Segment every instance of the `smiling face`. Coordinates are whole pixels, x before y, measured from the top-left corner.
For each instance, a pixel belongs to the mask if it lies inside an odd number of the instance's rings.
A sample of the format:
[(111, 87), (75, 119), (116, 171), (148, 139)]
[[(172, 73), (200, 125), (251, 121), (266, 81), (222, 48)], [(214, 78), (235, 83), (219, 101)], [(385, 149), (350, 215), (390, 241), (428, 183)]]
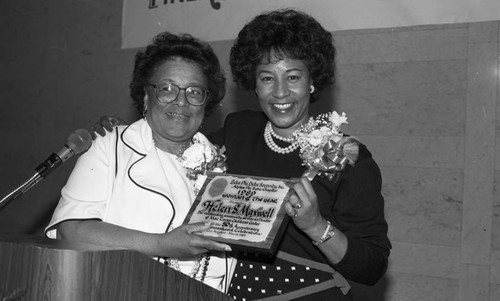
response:
[[(205, 104), (201, 106), (193, 106), (187, 102), (186, 97), (185, 90), (181, 90), (178, 96), (174, 101), (164, 104), (159, 102), (156, 97), (155, 87), (147, 86), (144, 101), (145, 108), (147, 108), (147, 120), (153, 132), (153, 136), (157, 144), (167, 151), (175, 152), (177, 146), (190, 140), (198, 130), (204, 118)], [(150, 79), (150, 83), (156, 85), (160, 83), (172, 83), (182, 88), (193, 86), (207, 87), (207, 80), (201, 68), (195, 63), (179, 58), (174, 58), (161, 63), (156, 69)]]
[(310, 94), (310, 88), (311, 82), (308, 69), (303, 61), (299, 60), (284, 58), (284, 59), (264, 64), (259, 64), (256, 68), (256, 92), (262, 109), (271, 122), (276, 133), (284, 137), (291, 137), (293, 132), (300, 127), (301, 124), (307, 121), (309, 116)]

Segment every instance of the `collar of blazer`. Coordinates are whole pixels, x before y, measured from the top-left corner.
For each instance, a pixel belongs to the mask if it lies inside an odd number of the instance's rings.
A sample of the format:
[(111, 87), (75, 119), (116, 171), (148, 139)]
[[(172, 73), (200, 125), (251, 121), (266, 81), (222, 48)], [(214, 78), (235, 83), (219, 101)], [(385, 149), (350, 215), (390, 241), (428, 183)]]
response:
[[(165, 172), (153, 142), (151, 129), (145, 120), (142, 119), (124, 128), (120, 135), (119, 139), (123, 144), (126, 152), (128, 150), (134, 153), (130, 159), (129, 166), (127, 172), (130, 179), (134, 184), (143, 189), (166, 198), (171, 204), (174, 211), (176, 211), (172, 202), (173, 196), (171, 188), (167, 184)], [(118, 162), (121, 159), (117, 158)]]

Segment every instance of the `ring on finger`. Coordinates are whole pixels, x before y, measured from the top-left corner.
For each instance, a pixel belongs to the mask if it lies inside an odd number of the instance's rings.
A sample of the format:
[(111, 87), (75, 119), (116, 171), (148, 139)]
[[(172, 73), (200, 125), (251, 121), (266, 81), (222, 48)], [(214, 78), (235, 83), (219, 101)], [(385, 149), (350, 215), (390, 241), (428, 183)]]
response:
[(298, 209), (302, 208), (302, 204), (300, 202), (294, 205), (293, 206), (294, 209)]
[(294, 210), (293, 218), (294, 216), (294, 218), (298, 216), (298, 214), (297, 210)]

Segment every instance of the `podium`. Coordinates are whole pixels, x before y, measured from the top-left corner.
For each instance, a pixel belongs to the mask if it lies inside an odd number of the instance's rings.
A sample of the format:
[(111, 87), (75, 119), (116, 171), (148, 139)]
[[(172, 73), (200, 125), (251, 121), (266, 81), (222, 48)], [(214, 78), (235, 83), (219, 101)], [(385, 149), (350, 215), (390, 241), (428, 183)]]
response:
[(233, 300), (232, 298), (163, 264), (137, 251), (111, 249), (106, 247), (51, 239), (43, 237), (29, 236), (13, 234), (0, 234), (0, 300), (36, 300), (71, 301), (88, 300), (94, 301), (101, 300), (105, 301), (112, 300), (170, 300), (175, 301), (190, 300)]

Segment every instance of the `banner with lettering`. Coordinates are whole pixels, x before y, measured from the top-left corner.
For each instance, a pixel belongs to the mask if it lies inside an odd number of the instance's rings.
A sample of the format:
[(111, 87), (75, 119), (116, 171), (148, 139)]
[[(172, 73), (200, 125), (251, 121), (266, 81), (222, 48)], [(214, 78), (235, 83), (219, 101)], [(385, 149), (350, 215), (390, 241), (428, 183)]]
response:
[(353, 29), (382, 28), (431, 24), (438, 24), (472, 22), (500, 20), (500, 0), (124, 0), (123, 7), (122, 42), (122, 48), (135, 48), (142, 47), (149, 43), (152, 37), (163, 31), (169, 31), (173, 33), (189, 33), (201, 39), (208, 41), (232, 40), (243, 25), (253, 17), (261, 12), (279, 8), (289, 7), (304, 11), (312, 15), (329, 31)]

